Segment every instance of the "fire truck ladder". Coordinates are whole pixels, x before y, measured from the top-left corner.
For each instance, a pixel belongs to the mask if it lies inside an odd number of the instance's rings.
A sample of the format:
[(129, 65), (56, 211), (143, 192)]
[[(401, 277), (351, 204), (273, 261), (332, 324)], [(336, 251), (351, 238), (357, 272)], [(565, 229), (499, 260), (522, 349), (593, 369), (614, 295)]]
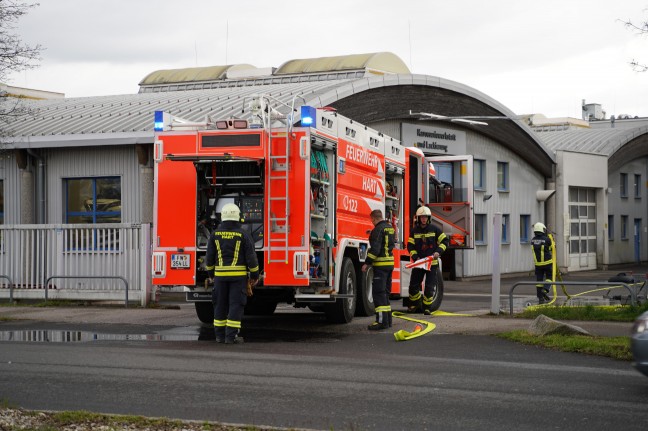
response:
[[(279, 144), (273, 153), (272, 129), (270, 125), (268, 144), (268, 176), (269, 182), (268, 193), (267, 212), (270, 216), (270, 233), (268, 241), (268, 263), (273, 262), (282, 262), (288, 265), (289, 231), (288, 220), (290, 213), (289, 184), (289, 176), (290, 168), (289, 164), (290, 150), (290, 125), (286, 129), (284, 145)], [(280, 185), (273, 187), (274, 183), (281, 184), (282, 180), (284, 186), (282, 191)], [(278, 216), (271, 210), (273, 209), (279, 214), (283, 212), (283, 217)], [(273, 251), (275, 256), (283, 254), (283, 258), (273, 257)], [(267, 125), (272, 122), (269, 117)], [(267, 115), (270, 117), (270, 111)], [(280, 206), (283, 202), (283, 208)]]

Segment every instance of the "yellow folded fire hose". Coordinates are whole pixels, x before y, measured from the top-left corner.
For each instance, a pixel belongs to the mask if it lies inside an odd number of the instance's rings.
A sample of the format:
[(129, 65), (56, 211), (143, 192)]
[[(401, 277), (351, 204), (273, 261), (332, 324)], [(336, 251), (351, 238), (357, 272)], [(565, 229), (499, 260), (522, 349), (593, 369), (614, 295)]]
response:
[(412, 318), (401, 312), (393, 311), (392, 314), (395, 317), (405, 320), (417, 323), (413, 331), (409, 332), (410, 331), (400, 330), (394, 333), (394, 338), (398, 341), (406, 341), (426, 334), (430, 332), (436, 328), (435, 324), (431, 322), (419, 319)]
[[(394, 333), (394, 337), (396, 341), (405, 341), (422, 336), (432, 331), (436, 328), (436, 324), (425, 320), (418, 319), (411, 317), (404, 313), (396, 311), (392, 311), (392, 316), (408, 321), (415, 322), (416, 324), (413, 331), (400, 330)], [(431, 316), (473, 316), (470, 314), (463, 314), (446, 312), (438, 310), (433, 312)]]

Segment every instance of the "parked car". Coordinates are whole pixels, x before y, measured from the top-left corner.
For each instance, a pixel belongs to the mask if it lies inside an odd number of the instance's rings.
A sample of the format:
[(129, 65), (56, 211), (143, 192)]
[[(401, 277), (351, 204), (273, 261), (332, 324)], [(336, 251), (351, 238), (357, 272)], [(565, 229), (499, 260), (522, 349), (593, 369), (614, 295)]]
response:
[(631, 348), (633, 356), (633, 366), (639, 371), (648, 377), (648, 311), (645, 312), (636, 319), (632, 329), (631, 340)]

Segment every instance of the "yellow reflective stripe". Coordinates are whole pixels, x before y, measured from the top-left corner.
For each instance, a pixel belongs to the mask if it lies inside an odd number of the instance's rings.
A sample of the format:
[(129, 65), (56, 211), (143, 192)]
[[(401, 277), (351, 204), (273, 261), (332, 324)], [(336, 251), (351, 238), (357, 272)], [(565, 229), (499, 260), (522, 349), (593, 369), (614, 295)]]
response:
[(408, 243), (415, 244), (415, 242), (414, 238), (410, 237), (408, 240)]
[(214, 326), (217, 327), (225, 327), (226, 325), (226, 320), (218, 320), (214, 319)]
[(371, 259), (375, 259), (378, 257), (372, 253), (368, 253), (367, 256), (368, 257), (370, 257)]
[(412, 296), (411, 294), (409, 297), (409, 299), (412, 301), (417, 301), (422, 297), (421, 292), (418, 292), (418, 293)]
[(375, 308), (375, 311), (378, 312), (390, 312), (391, 310), (391, 306), (387, 305), (389, 306), (379, 306)]
[(225, 270), (229, 271), (234, 270), (246, 270), (247, 268), (246, 266), (242, 265), (238, 265), (236, 266), (219, 266), (215, 267), (215, 269), (216, 271), (221, 270)]
[(423, 298), (423, 304), (428, 305), (432, 304), (433, 301), (432, 298), (429, 298), (424, 295)]
[(219, 266), (221, 266), (223, 265), (222, 252), (220, 246), (220, 244), (218, 240), (216, 240), (215, 243), (217, 251), (217, 256), (219, 264)]
[(441, 243), (446, 237), (445, 233), (441, 233), (441, 234), (438, 238), (438, 242)]
[(259, 270), (259, 267), (257, 266), (253, 267), (248, 268), (250, 272), (255, 272)]
[(210, 265), (212, 266), (206, 266), (207, 271), (208, 270), (212, 270), (214, 269), (214, 265)]
[(238, 258), (240, 246), (241, 242), (237, 240), (235, 248), (234, 255), (231, 266), (236, 266), (234, 265), (238, 262)]
[(378, 262), (376, 261), (372, 263), (372, 266), (379, 267), (390, 266), (394, 266), (394, 264), (393, 259), (392, 261), (382, 262)]
[(228, 327), (241, 329), (241, 321), (227, 320), (226, 326)]
[(232, 276), (247, 276), (247, 271), (215, 271), (215, 276), (219, 277)]

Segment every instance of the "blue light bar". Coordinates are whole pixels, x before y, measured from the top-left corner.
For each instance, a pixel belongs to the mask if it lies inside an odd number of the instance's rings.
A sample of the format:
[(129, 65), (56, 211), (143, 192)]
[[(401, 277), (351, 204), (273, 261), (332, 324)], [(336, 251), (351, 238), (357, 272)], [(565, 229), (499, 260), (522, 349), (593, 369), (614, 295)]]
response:
[(160, 132), (164, 130), (164, 112), (162, 111), (155, 111), (154, 114), (154, 131), (156, 132)]
[(317, 108), (305, 105), (301, 105), (301, 125), (303, 126), (316, 127), (316, 109)]

